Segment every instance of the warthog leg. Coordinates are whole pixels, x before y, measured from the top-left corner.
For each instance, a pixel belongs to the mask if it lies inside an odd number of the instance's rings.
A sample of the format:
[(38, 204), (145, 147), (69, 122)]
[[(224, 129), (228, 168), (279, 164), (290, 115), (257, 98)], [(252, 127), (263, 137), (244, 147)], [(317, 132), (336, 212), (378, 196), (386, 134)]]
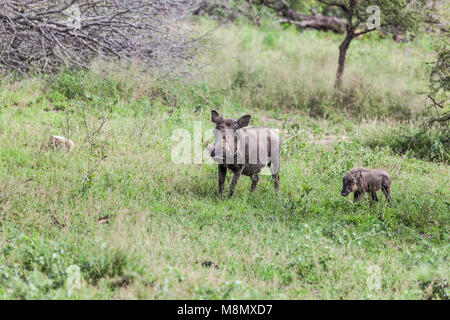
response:
[(364, 193), (359, 191), (355, 191), (354, 194), (354, 202), (358, 202), (362, 197), (364, 194)]
[(252, 182), (251, 188), (250, 190), (251, 192), (255, 190), (257, 186), (259, 179), (259, 178), (258, 174), (254, 174), (251, 176)]
[(280, 165), (279, 160), (279, 159), (276, 161), (271, 161), (268, 165), (272, 174), (272, 177), (274, 181), (274, 184), (275, 192), (278, 193), (279, 187), (279, 180), (280, 182), (279, 173)]
[(272, 177), (274, 180), (274, 184), (275, 192), (278, 193), (279, 187), (279, 179), (280, 181), (279, 174), (277, 173), (275, 174), (273, 174)]
[(372, 202), (378, 202), (378, 198), (377, 197), (376, 192), (371, 192), (371, 196)]
[(226, 174), (227, 170), (225, 166), (221, 165), (218, 166), (218, 170), (219, 188), (219, 193), (222, 194), (223, 194), (224, 188), (224, 184), (226, 176)]
[(386, 198), (387, 202), (390, 202), (391, 199), (390, 194), (390, 187), (388, 186), (382, 186), (382, 191), (384, 195)]
[(234, 193), (236, 188), (237, 183), (239, 179), (244, 168), (245, 167), (243, 167), (236, 171), (235, 170), (233, 177), (230, 190), (230, 196), (233, 196)]

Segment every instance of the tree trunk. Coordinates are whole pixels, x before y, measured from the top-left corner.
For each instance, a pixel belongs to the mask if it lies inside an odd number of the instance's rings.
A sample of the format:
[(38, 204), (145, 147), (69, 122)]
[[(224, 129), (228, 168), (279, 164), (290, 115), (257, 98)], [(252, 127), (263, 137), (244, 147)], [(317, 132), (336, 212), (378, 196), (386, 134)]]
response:
[(339, 49), (338, 70), (337, 68), (335, 87), (338, 89), (340, 89), (342, 85), (342, 79), (344, 71), (346, 55), (347, 51), (349, 47), (350, 43), (354, 37), (354, 32), (355, 31), (350, 28), (349, 30), (348, 28), (343, 42), (340, 44)]

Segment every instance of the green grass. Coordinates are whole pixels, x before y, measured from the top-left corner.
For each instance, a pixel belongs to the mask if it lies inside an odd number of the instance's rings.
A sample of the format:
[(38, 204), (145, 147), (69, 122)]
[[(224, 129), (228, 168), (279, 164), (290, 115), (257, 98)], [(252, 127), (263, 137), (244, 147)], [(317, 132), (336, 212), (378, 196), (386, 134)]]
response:
[[(140, 73), (130, 66), (117, 71), (101, 64), (95, 64), (89, 72), (64, 72), (54, 78), (33, 78), (20, 81), (3, 81), (0, 98), (0, 299), (174, 298), (216, 299), (448, 299), (448, 267), (450, 172), (447, 164), (429, 162), (396, 154), (389, 145), (369, 144), (374, 123), (391, 127), (395, 117), (392, 101), (402, 102), (403, 116), (420, 113), (418, 93), (404, 99), (402, 91), (383, 84), (390, 77), (398, 80), (396, 86), (419, 88), (423, 83), (416, 79), (425, 48), (412, 46), (413, 54), (403, 62), (402, 47), (383, 39), (376, 50), (398, 63), (393, 71), (384, 64), (357, 55), (358, 50), (368, 54), (376, 44), (370, 40), (353, 45), (346, 76), (348, 82), (364, 74), (362, 87), (375, 80), (369, 87), (371, 97), (359, 96), (364, 103), (388, 92), (393, 96), (379, 105), (363, 105), (378, 112), (362, 118), (387, 118), (376, 122), (362, 121), (352, 106), (341, 112), (333, 106), (323, 115), (310, 100), (321, 91), (329, 102), (337, 103), (331, 92), (337, 37), (312, 33), (278, 32), (241, 25), (221, 30), (223, 48), (205, 56), (215, 65), (200, 79), (184, 82), (156, 80), (148, 73)], [(303, 129), (301, 133), (283, 146), (280, 194), (275, 196), (270, 176), (263, 176), (256, 191), (250, 195), (250, 179), (243, 176), (232, 199), (217, 195), (217, 169), (215, 164), (175, 165), (171, 159), (173, 130), (183, 128), (193, 133), (194, 121), (200, 121), (205, 130), (213, 127), (209, 120), (212, 107), (233, 118), (251, 112), (253, 125), (265, 125), (281, 129), (284, 139)], [(357, 205), (340, 195), (343, 173), (355, 166), (383, 168), (392, 175), (392, 203), (388, 205), (383, 199), (372, 207), (367, 200)], [(69, 153), (49, 149), (46, 145), (51, 134), (66, 135), (76, 142), (75, 149)], [(78, 265), (82, 276), (80, 288), (70, 291), (67, 267)], [(372, 61), (365, 68), (379, 68), (388, 74), (375, 75), (357, 70), (364, 61)], [(297, 71), (313, 76), (320, 64), (320, 71), (306, 84)], [(111, 216), (109, 223), (99, 224), (98, 218)], [(211, 260), (218, 268), (203, 266)], [(286, 60), (276, 55), (291, 54)]]

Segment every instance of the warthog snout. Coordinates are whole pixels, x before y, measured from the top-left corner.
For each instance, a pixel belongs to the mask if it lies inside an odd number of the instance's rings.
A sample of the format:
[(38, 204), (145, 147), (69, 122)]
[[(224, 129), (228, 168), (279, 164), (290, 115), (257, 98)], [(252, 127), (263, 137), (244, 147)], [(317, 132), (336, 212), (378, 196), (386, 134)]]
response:
[(348, 196), (353, 190), (355, 185), (355, 181), (353, 177), (345, 176), (343, 180), (343, 187), (341, 193), (342, 196)]
[(220, 163), (225, 163), (227, 154), (226, 155), (226, 151), (224, 149), (222, 144), (215, 142), (212, 144), (208, 144), (206, 147), (211, 157), (215, 162)]

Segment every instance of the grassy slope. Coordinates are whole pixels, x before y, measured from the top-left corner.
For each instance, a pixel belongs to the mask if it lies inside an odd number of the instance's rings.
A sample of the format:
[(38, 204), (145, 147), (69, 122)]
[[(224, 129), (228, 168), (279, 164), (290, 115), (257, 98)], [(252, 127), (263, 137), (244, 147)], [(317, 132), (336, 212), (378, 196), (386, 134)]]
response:
[[(351, 120), (344, 114), (333, 112), (331, 91), (338, 37), (313, 33), (277, 32), (271, 27), (260, 30), (243, 25), (215, 31), (213, 35), (220, 47), (208, 60), (214, 62), (201, 83), (166, 84), (130, 69), (120, 72), (100, 70), (99, 65), (87, 74), (63, 74), (50, 82), (34, 79), (2, 85), (0, 96), (0, 298), (372, 298), (444, 298), (448, 292), (449, 166), (394, 155), (386, 148), (370, 149), (357, 143), (369, 124)], [(201, 121), (204, 128), (211, 128), (208, 111), (214, 107), (231, 116), (252, 112), (254, 125), (268, 125), (282, 129), (285, 138), (301, 129), (305, 132), (287, 142), (283, 150), (280, 195), (276, 197), (269, 177), (262, 177), (256, 193), (249, 194), (250, 180), (246, 177), (241, 178), (234, 199), (217, 197), (216, 165), (175, 165), (171, 160), (173, 130), (183, 128), (193, 132), (193, 121)], [(370, 40), (353, 43), (347, 71), (347, 89), (363, 78), (361, 89), (386, 98), (371, 106), (364, 94), (354, 96), (366, 109), (376, 112), (378, 117), (395, 117), (397, 109), (406, 115), (419, 111), (420, 98), (415, 93), (422, 84), (417, 79), (425, 52), (413, 46), (405, 57), (404, 48), (385, 40), (380, 46)], [(392, 204), (387, 207), (384, 198), (372, 208), (365, 202), (357, 206), (339, 194), (343, 172), (356, 165), (383, 168), (393, 175)], [(63, 153), (45, 149), (45, 143), (51, 133), (69, 136), (78, 144), (72, 153)], [(65, 269), (72, 264), (80, 266), (83, 277), (81, 289), (74, 292), (67, 291)], [(109, 118), (97, 137), (86, 139), (100, 124), (103, 114)], [(111, 215), (110, 224), (97, 224), (97, 218)], [(309, 118), (307, 112), (325, 115), (326, 119)], [(213, 261), (219, 269), (202, 266), (203, 261)], [(389, 59), (387, 65), (374, 58), (383, 56)], [(317, 110), (327, 100), (331, 109)], [(52, 224), (53, 215), (61, 226)], [(391, 122), (377, 121), (380, 126)], [(321, 103), (313, 103), (319, 95)], [(400, 107), (391, 109), (397, 101)]]

